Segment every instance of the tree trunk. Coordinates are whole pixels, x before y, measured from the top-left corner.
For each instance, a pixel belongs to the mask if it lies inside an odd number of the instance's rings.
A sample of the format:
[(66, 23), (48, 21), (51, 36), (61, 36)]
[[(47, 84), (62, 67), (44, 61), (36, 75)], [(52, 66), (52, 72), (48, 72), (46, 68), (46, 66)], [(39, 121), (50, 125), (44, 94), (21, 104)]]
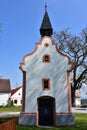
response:
[(71, 85), (71, 101), (72, 107), (75, 107), (75, 90)]

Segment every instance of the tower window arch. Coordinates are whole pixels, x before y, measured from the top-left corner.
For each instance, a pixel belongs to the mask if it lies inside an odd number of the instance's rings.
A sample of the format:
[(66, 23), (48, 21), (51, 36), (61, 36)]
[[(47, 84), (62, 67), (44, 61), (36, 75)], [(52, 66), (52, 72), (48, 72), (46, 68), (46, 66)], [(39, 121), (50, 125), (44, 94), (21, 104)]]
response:
[(50, 55), (46, 54), (42, 57), (44, 58), (41, 60), (45, 63), (49, 63), (50, 61)]

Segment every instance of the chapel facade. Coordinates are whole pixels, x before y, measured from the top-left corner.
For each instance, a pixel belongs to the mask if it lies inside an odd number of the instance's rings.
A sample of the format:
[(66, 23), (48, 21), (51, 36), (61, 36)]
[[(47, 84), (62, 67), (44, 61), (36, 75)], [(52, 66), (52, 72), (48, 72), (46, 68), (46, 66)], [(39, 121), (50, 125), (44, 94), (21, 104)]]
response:
[(23, 75), (23, 95), (22, 110), (19, 117), (19, 125), (39, 126), (59, 126), (70, 125), (74, 125), (74, 117), (71, 110), (71, 99), (70, 80), (70, 72), (72, 69), (73, 64), (71, 62), (69, 57), (60, 52), (57, 46), (52, 37), (53, 31), (53, 30), (49, 17), (47, 10), (47, 7), (45, 7), (45, 12), (40, 29), (41, 38), (39, 43), (36, 44), (36, 48), (35, 49), (32, 53), (25, 55), (20, 66), (21, 71), (22, 69)]

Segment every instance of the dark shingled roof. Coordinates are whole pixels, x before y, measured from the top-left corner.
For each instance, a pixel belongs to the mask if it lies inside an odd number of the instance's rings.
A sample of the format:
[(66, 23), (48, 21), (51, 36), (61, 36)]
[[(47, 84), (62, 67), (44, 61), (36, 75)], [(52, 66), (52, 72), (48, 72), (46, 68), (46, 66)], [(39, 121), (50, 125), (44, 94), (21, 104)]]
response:
[(11, 89), (10, 84), (10, 80), (8, 79), (4, 79), (0, 78), (0, 93), (10, 93)]
[(50, 36), (54, 33), (53, 32), (52, 26), (48, 15), (48, 13), (46, 9), (45, 12), (42, 22), (40, 29), (40, 34), (43, 36), (47, 35)]
[(48, 14), (47, 10), (44, 15), (43, 20), (41, 26), (40, 30), (41, 29), (52, 29), (52, 27)]

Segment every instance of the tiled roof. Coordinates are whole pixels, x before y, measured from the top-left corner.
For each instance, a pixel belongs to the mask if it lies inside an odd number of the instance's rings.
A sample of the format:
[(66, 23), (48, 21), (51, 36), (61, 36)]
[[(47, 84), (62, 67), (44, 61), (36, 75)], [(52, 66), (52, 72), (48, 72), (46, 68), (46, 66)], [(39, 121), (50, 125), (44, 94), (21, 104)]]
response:
[(19, 87), (12, 90), (11, 91), (11, 96), (17, 92), (22, 86)]
[(10, 93), (11, 89), (10, 84), (10, 80), (8, 79), (4, 79), (0, 78), (0, 93)]

